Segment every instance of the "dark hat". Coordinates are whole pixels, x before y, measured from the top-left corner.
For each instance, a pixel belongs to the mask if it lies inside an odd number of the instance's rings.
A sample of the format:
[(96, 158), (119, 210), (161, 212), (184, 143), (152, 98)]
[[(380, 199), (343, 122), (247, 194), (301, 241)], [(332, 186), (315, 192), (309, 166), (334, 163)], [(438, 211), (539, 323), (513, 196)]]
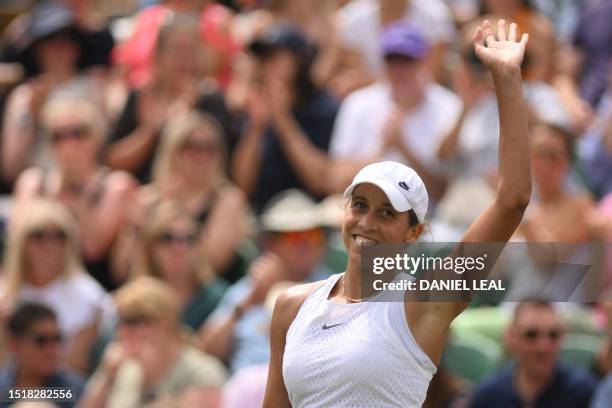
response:
[(300, 30), (293, 26), (288, 24), (278, 24), (271, 27), (253, 40), (249, 45), (249, 50), (258, 57), (264, 56), (275, 50), (284, 49), (288, 50), (300, 56), (308, 57), (315, 53), (315, 47), (303, 34)]
[(17, 38), (15, 42), (16, 56), (17, 61), (21, 63), (29, 74), (35, 74), (38, 69), (33, 53), (33, 49), (36, 44), (57, 34), (65, 33), (74, 39), (80, 46), (82, 51), (86, 48), (87, 41), (85, 32), (78, 27), (74, 13), (71, 10), (60, 4), (50, 1), (43, 1), (35, 6), (26, 18), (24, 29)]

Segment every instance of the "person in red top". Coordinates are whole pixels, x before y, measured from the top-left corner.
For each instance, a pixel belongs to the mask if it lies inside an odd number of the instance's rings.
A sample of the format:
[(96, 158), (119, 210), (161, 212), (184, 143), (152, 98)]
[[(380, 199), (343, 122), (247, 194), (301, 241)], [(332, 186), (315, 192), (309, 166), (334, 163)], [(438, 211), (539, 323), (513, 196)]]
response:
[(177, 0), (166, 0), (160, 4), (149, 7), (141, 11), (136, 17), (134, 32), (128, 41), (116, 47), (113, 52), (114, 62), (127, 67), (127, 79), (130, 86), (137, 87), (146, 83), (151, 75), (155, 46), (159, 29), (170, 13), (177, 12), (199, 13), (199, 26), (200, 35), (204, 43), (215, 56), (216, 63), (214, 69), (215, 75), (222, 89), (228, 84), (231, 74), (231, 62), (236, 53), (240, 50), (241, 46), (230, 34), (227, 25), (232, 12), (224, 6), (209, 1)]

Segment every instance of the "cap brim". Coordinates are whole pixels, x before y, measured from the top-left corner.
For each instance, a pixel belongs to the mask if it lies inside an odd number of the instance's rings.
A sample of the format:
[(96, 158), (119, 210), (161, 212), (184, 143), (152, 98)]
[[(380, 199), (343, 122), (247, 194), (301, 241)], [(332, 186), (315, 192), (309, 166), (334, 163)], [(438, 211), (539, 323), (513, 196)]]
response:
[(394, 209), (399, 212), (406, 212), (413, 208), (408, 201), (398, 189), (391, 183), (384, 179), (372, 178), (355, 182), (346, 189), (344, 193), (344, 197), (348, 198), (353, 192), (356, 187), (361, 184), (367, 183), (375, 185), (383, 191)]

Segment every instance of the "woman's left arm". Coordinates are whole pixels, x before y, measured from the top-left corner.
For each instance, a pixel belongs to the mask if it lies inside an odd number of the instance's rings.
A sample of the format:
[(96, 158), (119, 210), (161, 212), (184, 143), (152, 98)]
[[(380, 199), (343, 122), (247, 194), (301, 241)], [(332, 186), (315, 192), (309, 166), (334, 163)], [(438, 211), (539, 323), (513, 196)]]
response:
[(507, 242), (519, 225), (531, 195), (531, 183), (527, 116), (522, 93), (520, 68), (528, 38), (527, 34), (523, 34), (522, 39), (517, 43), (517, 24), (511, 24), (507, 40), (505, 20), (499, 20), (498, 39), (494, 38), (491, 24), (486, 20), (482, 29), (478, 29), (475, 38), (475, 47), (476, 53), (489, 69), (493, 77), (499, 109), (500, 131), (499, 154), (499, 178), (495, 200), (489, 207), (468, 229), (461, 242)]
[[(499, 108), (500, 131), (499, 152), (499, 178), (495, 200), (474, 222), (468, 229), (460, 242), (466, 243), (504, 243), (509, 240), (520, 223), (531, 196), (531, 182), (527, 117), (523, 99), (521, 85), (522, 81), (520, 68), (528, 39), (527, 33), (518, 41), (516, 24), (511, 24), (508, 34), (505, 21), (501, 19), (498, 23), (498, 36), (496, 40), (490, 21), (485, 21), (482, 27), (478, 27), (474, 40), (476, 53), (492, 74)], [(428, 311), (432, 312), (436, 322), (445, 322), (445, 332), (453, 319), (458, 316), (470, 303), (460, 302), (432, 302)], [(469, 248), (462, 248), (468, 256)]]

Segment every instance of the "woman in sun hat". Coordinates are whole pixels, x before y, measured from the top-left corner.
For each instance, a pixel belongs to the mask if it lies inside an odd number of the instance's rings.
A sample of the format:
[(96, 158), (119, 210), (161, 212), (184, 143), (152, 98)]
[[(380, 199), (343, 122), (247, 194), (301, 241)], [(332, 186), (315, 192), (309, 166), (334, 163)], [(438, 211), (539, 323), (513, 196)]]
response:
[[(378, 293), (362, 293), (361, 247), (374, 243), (403, 244), (414, 242), (422, 232), (428, 205), (428, 195), (422, 180), (414, 170), (393, 161), (370, 164), (362, 169), (345, 192), (348, 202), (344, 216), (342, 230), (343, 240), (348, 252), (348, 264), (345, 272), (321, 282), (297, 286), (283, 293), (276, 303), (271, 330), (271, 361), (264, 407), (353, 407), (358, 406), (421, 407), (443, 350), (451, 323), (468, 305), (464, 302), (364, 302)], [(511, 24), (508, 31), (505, 21), (499, 20), (497, 38), (489, 21), (485, 21), (476, 31), (474, 39), (475, 52), (493, 75), (500, 111), (500, 180), (494, 201), (465, 233), (462, 242), (507, 242), (519, 224), (529, 200), (531, 189), (527, 121), (522, 97), (520, 68), (528, 38), (526, 34), (518, 41), (516, 24)]]

